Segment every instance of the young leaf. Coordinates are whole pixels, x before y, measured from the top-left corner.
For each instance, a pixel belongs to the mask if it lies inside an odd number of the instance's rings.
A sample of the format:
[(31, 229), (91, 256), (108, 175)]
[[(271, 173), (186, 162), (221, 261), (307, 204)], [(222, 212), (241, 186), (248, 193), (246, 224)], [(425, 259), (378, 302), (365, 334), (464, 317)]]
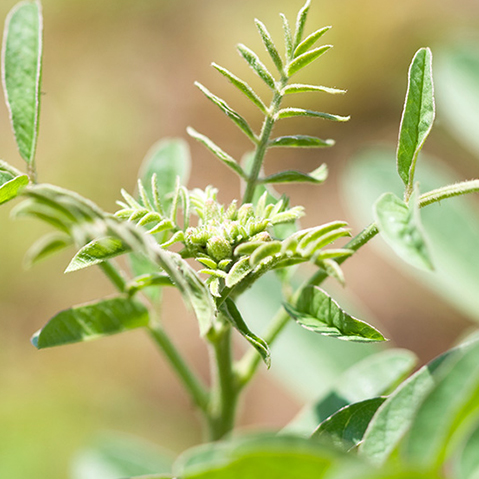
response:
[(240, 54), (247, 62), (250, 66), (267, 85), (274, 91), (276, 87), (275, 82), (273, 77), (262, 62), (261, 62), (256, 54), (251, 50), (245, 46), (240, 43), (237, 47)]
[(31, 166), (34, 162), (38, 131), (42, 61), (42, 15), (40, 1), (20, 2), (10, 12), (6, 21), (2, 65), (2, 76), (6, 100), (16, 141), (21, 156)]
[(28, 185), (29, 179), (27, 175), (24, 175), (13, 177), (9, 174), (0, 172), (0, 205), (9, 201), (17, 196), (24, 187)]
[(277, 241), (271, 241), (265, 243), (253, 252), (250, 258), (250, 264), (252, 268), (254, 268), (261, 263), (268, 261), (281, 252), (281, 242)]
[(174, 286), (169, 276), (163, 273), (154, 273), (150, 274), (144, 274), (136, 277), (127, 284), (126, 290), (130, 296), (136, 293), (137, 291), (153, 286), (159, 287), (160, 286)]
[(330, 49), (333, 45), (325, 45), (305, 53), (297, 57), (293, 61), (289, 66), (288, 71), (288, 76), (290, 77), (320, 57)]
[(227, 166), (237, 173), (241, 178), (246, 178), (246, 174), (238, 163), (229, 155), (225, 152), (207, 137), (199, 133), (191, 127), (187, 127), (187, 133), (192, 137), (200, 142), (205, 146), (218, 158)]
[(294, 135), (290, 136), (277, 137), (269, 141), (269, 147), (300, 147), (309, 148), (326, 147), (330, 147), (334, 145), (335, 141), (331, 139), (324, 140), (319, 138), (305, 135)]
[(285, 15), (281, 13), (280, 12), (280, 16), (282, 20), (285, 45), (286, 55), (287, 59), (290, 60), (293, 56), (293, 50), (292, 35), (290, 26), (288, 21)]
[(307, 52), (316, 42), (320, 38), (328, 31), (333, 27), (327, 26), (318, 30), (311, 34), (297, 46), (294, 52), (294, 57), (297, 57)]
[(386, 397), (377, 397), (368, 399), (344, 407), (320, 424), (313, 434), (312, 438), (319, 439), (323, 439), (331, 443), (338, 448), (348, 450), (358, 445), (362, 439), (369, 423), (376, 412), (381, 405), (386, 399)]
[(281, 119), (301, 116), (312, 117), (320, 118), (328, 120), (342, 122), (347, 121), (351, 118), (349, 116), (345, 116), (347, 117), (326, 113), (309, 110), (298, 108), (286, 108), (278, 111), (277, 119)]
[(226, 298), (221, 310), (222, 312), (228, 320), (247, 340), (258, 352), (269, 370), (271, 362), (269, 346), (264, 340), (253, 333), (243, 319), (235, 303), (230, 298)]
[(79, 250), (73, 258), (64, 273), (72, 272), (92, 266), (120, 255), (128, 252), (132, 249), (125, 245), (123, 241), (117, 238), (111, 237), (106, 237), (92, 241)]
[(220, 66), (215, 63), (212, 63), (212, 66), (223, 75), (260, 109), (263, 113), (267, 114), (267, 108), (259, 97), (247, 83), (240, 79), (230, 72), (224, 68)]
[(26, 253), (24, 263), (26, 267), (30, 267), (46, 257), (71, 245), (72, 243), (72, 239), (69, 235), (53, 232), (42, 237), (33, 244)]
[(239, 260), (235, 263), (229, 272), (227, 277), (225, 281), (226, 287), (231, 288), (241, 281), (243, 279), (252, 271), (252, 267), (250, 265), (250, 256), (244, 256)]
[(369, 342), (386, 341), (380, 332), (373, 327), (362, 321), (351, 316), (341, 309), (337, 303), (325, 292), (317, 286), (307, 286), (302, 291), (300, 296), (296, 302), (295, 306), (288, 304), (284, 305), (289, 315), (305, 328), (323, 335), (334, 337), (341, 340), (361, 342)]
[(293, 170), (289, 170), (274, 174), (259, 180), (262, 184), (297, 183), (309, 183), (318, 184), (322, 183), (327, 179), (328, 173), (327, 164), (323, 164), (312, 172), (308, 174)]
[(459, 440), (461, 426), (466, 426), (467, 420), (476, 419), (479, 406), (477, 399), (479, 394), (479, 344), (476, 340), (476, 344), (471, 344), (454, 365), (436, 383), (420, 407), (415, 416), (401, 452), (405, 460), (421, 467), (434, 468), (438, 467), (445, 461), (447, 449), (451, 447), (451, 437), (457, 432), (454, 440)]
[(392, 193), (386, 193), (379, 198), (374, 206), (374, 211), (376, 223), (381, 234), (385, 240), (402, 259), (416, 267), (421, 269), (432, 270), (433, 266), (429, 256), (428, 249), (424, 237), (420, 220), (417, 193), (410, 197), (409, 206)]
[(256, 136), (244, 118), (231, 108), (226, 102), (210, 92), (210, 91), (198, 82), (195, 82), (195, 85), (204, 93), (206, 97), (219, 107), (251, 140), (255, 143), (257, 142)]
[(59, 313), (55, 316), (40, 330), (32, 338), (32, 344), (39, 349), (91, 340), (141, 327), (147, 326), (149, 321), (148, 311), (143, 304), (137, 301), (123, 297), (116, 297), (70, 308)]
[(312, 85), (298, 84), (293, 84), (286, 86), (283, 90), (283, 94), (290, 94), (308, 92), (323, 92), (331, 94), (342, 94), (346, 93), (346, 90), (338, 89), (329, 87)]
[(263, 42), (269, 54), (280, 74), (284, 73), (283, 72), (283, 64), (282, 60), (274, 43), (270, 34), (263, 23), (255, 18), (255, 23), (257, 27)]
[(471, 345), (463, 345), (450, 350), (436, 358), (418, 371), (395, 390), (380, 408), (368, 427), (363, 442), (359, 448), (359, 454), (364, 456), (369, 461), (378, 466), (384, 464), (400, 442), (411, 426), (418, 411), (425, 398), (435, 385), (438, 376), (458, 360)]
[(401, 121), (397, 153), (397, 169), (400, 176), (409, 191), (412, 189), (417, 157), (432, 127), (435, 114), (434, 93), (432, 73), (432, 54), (429, 48), (421, 48), (415, 55), (410, 66), (408, 77), (408, 88)]
[(294, 50), (301, 42), (307, 17), (310, 8), (311, 0), (307, 0), (305, 4), (298, 13), (296, 24), (295, 34), (294, 39)]
[(459, 479), (473, 479), (478, 477), (479, 473), (479, 457), (477, 453), (479, 449), (479, 425), (476, 425), (475, 429), (470, 435), (467, 440), (455, 461), (455, 476)]

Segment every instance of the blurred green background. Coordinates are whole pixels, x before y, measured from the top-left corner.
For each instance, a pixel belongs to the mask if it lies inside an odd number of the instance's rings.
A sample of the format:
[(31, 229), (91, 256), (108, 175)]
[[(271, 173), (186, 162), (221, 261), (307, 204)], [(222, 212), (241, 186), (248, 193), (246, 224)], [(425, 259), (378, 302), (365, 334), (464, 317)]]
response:
[[(302, 1), (138, 0), (44, 0), (44, 59), (40, 137), (37, 158), (40, 181), (58, 184), (91, 198), (106, 210), (113, 211), (121, 186), (133, 192), (140, 162), (151, 145), (161, 137), (185, 137), (188, 124), (208, 135), (232, 155), (239, 158), (250, 146), (192, 84), (197, 79), (260, 127), (261, 117), (209, 64), (214, 61), (246, 79), (261, 93), (267, 93), (234, 50), (239, 41), (259, 52), (264, 51), (252, 21), (256, 17), (264, 21), (276, 39), (282, 30), (278, 12), (283, 11), (292, 22)], [(113, 292), (97, 270), (62, 276), (71, 252), (49, 260), (26, 272), (22, 268), (23, 253), (44, 229), (32, 221), (9, 222), (9, 206), (0, 210), (0, 478), (67, 478), (75, 452), (93, 442), (97, 434), (109, 429), (142, 437), (177, 453), (201, 440), (200, 426), (190, 402), (144, 333), (136, 332), (88, 344), (38, 352), (29, 344), (30, 335), (59, 310)], [(326, 161), (331, 171), (326, 186), (291, 186), (282, 190), (291, 196), (293, 204), (306, 205), (305, 227), (339, 218), (349, 220), (357, 233), (373, 215), (359, 218), (341, 197), (351, 184), (342, 180), (348, 173), (352, 158), (363, 148), (379, 143), (394, 147), (406, 88), (407, 67), (416, 49), (427, 45), (444, 57), (436, 126), (425, 149), (447, 163), (459, 178), (478, 177), (477, 150), (457, 135), (459, 121), (451, 117), (460, 102), (453, 98), (469, 85), (454, 85), (454, 70), (447, 65), (448, 44), (479, 44), (479, 2), (472, 0), (367, 0), (313, 1), (306, 31), (333, 24), (324, 41), (336, 47), (297, 80), (348, 89), (347, 96), (306, 95), (295, 97), (295, 105), (352, 116), (348, 124), (334, 124), (312, 119), (289, 120), (277, 130), (335, 138), (338, 144), (328, 151), (277, 150), (267, 158), (266, 171), (294, 167), (307, 172)], [(380, 323), (395, 345), (415, 350), (423, 362), (451, 345), (472, 323), (473, 315), (453, 306), (402, 269), (369, 246), (345, 266), (350, 303), (370, 319)], [(281, 368), (275, 372), (275, 360), (281, 362), (273, 352), (273, 373), (262, 372), (249, 390), (240, 415), (240, 425), (279, 428), (295, 415), (305, 398), (301, 389), (294, 393), (274, 378), (283, 375)], [(185, 312), (179, 296), (172, 292), (165, 307), (165, 323), (180, 346), (202, 375), (207, 378), (206, 355), (191, 317)], [(193, 156), (193, 171), (189, 187), (217, 186), (225, 203), (240, 193), (236, 178), (202, 147), (189, 140)], [(22, 165), (16, 150), (4, 102), (0, 103), (0, 157), (21, 169)], [(0, 19), (4, 19), (15, 1), (1, 0)], [(364, 354), (352, 346), (349, 364)], [(468, 205), (479, 219), (476, 197)], [(334, 364), (325, 375), (332, 382)], [(479, 256), (476, 248), (464, 254)]]

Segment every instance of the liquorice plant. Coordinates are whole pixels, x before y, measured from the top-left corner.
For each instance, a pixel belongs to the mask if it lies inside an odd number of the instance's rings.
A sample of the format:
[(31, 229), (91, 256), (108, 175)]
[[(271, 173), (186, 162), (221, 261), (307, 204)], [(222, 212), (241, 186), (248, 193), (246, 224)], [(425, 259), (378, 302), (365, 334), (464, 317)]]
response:
[[(433, 268), (420, 222), (419, 209), (432, 203), (479, 190), (479, 180), (467, 181), (421, 194), (415, 180), (416, 160), (434, 121), (434, 105), (431, 51), (423, 47), (416, 53), (409, 71), (409, 84), (399, 135), (397, 170), (406, 187), (403, 200), (387, 192), (375, 203), (374, 222), (342, 246), (330, 247), (336, 241), (351, 236), (351, 230), (343, 220), (301, 230), (298, 220), (305, 214), (302, 206), (290, 206), (289, 198), (277, 195), (271, 185), (298, 182), (321, 184), (327, 177), (326, 164), (307, 174), (292, 169), (265, 176), (262, 167), (268, 151), (275, 148), (323, 148), (333, 146), (334, 141), (305, 135), (274, 136), (275, 123), (289, 117), (309, 117), (342, 122), (350, 118), (301, 108), (281, 108), (284, 96), (302, 92), (345, 93), (337, 88), (292, 83), (291, 77), (330, 50), (330, 45), (314, 47), (330, 27), (324, 27), (305, 37), (304, 33), (310, 0), (298, 12), (294, 32), (283, 14), (284, 52), (282, 56), (264, 24), (256, 20), (258, 31), (277, 72), (273, 75), (256, 54), (244, 45), (237, 46), (241, 56), (272, 92), (269, 104), (244, 81), (216, 63), (212, 66), (245, 95), (264, 117), (261, 131), (255, 132), (248, 121), (200, 83), (195, 84), (253, 143), (240, 163), (209, 138), (189, 127), (188, 134), (208, 148), (220, 161), (236, 173), (242, 186), (243, 196), (227, 205), (219, 204), (215, 187), (189, 190), (186, 186), (189, 167), (187, 156), (176, 153), (186, 147), (180, 140), (158, 143), (146, 158), (135, 194), (123, 190), (118, 212), (108, 213), (89, 200), (63, 188), (38, 182), (35, 160), (39, 118), (42, 53), (42, 15), (39, 1), (19, 3), (7, 17), (3, 50), (3, 84), (16, 142), (28, 169), (26, 174), (4, 162), (0, 163), (0, 204), (19, 197), (23, 200), (11, 211), (14, 218), (34, 217), (53, 226), (54, 232), (41, 238), (26, 255), (29, 265), (72, 245), (78, 250), (65, 271), (72, 272), (97, 264), (118, 290), (118, 295), (61, 311), (33, 336), (32, 343), (40, 349), (93, 339), (141, 327), (145, 329), (166, 357), (204, 419), (209, 441), (228, 438), (233, 430), (238, 399), (262, 362), (271, 366), (270, 346), (291, 319), (313, 332), (347, 341), (378, 342), (386, 340), (376, 328), (346, 313), (319, 285), (329, 276), (344, 284), (341, 264), (380, 232), (396, 253), (416, 267)], [(375, 388), (375, 397), (347, 399), (325, 413), (325, 403), (316, 406), (316, 430), (309, 440), (296, 433), (255, 436), (189, 452), (176, 466), (175, 477), (272, 477), (274, 461), (297, 472), (297, 477), (342, 477), (344, 467), (355, 467), (357, 477), (390, 477), (390, 462), (399, 464), (398, 477), (436, 477), (448, 456), (444, 451), (459, 426), (450, 419), (472, 417), (477, 406), (474, 400), (479, 389), (478, 344), (474, 342), (447, 353), (394, 390), (413, 366), (409, 355), (399, 368), (394, 365), (403, 353), (380, 353), (375, 361), (357, 368), (366, 384), (382, 362), (389, 367), (383, 384)], [(211, 384), (207, 386), (199, 379), (170, 340), (159, 319), (162, 288), (177, 287), (198, 320), (200, 335), (211, 351)], [(237, 306), (238, 297), (266, 273), (275, 273), (283, 285), (284, 301), (262, 337), (253, 332)], [(295, 291), (289, 286), (297, 265), (312, 262), (318, 270)], [(238, 362), (232, 357), (232, 334), (238, 331), (251, 347)], [(447, 420), (430, 422), (430, 413), (438, 409), (438, 401), (450, 413)], [(127, 254), (131, 271), (121, 269), (115, 258)], [(452, 384), (463, 393), (460, 405), (450, 393)], [(471, 443), (466, 441), (461, 453), (470, 456)], [(359, 454), (345, 454), (344, 450), (359, 450)], [(338, 466), (338, 476), (329, 470)], [(441, 371), (435, 384), (435, 370)], [(427, 454), (420, 454), (427, 443)]]

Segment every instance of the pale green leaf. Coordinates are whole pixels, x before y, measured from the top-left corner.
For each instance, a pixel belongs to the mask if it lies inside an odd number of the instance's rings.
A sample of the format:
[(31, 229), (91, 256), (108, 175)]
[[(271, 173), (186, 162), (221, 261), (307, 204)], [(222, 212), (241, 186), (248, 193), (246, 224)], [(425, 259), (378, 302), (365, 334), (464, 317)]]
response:
[(296, 48), (294, 52), (294, 57), (297, 57), (305, 53), (328, 31), (333, 27), (327, 26), (316, 31), (311, 34), (300, 43)]
[(467, 439), (460, 452), (455, 459), (454, 470), (455, 468), (455, 476), (459, 479), (478, 479), (479, 475), (479, 456), (477, 452), (479, 449), (479, 423)]
[(126, 253), (131, 250), (122, 240), (112, 237), (106, 237), (92, 241), (80, 249), (73, 258), (64, 273), (72, 272), (92, 266)]
[(268, 368), (270, 367), (271, 363), (270, 352), (268, 344), (261, 338), (252, 332), (242, 317), (235, 303), (229, 298), (226, 299), (221, 310), (227, 319), (242, 336), (257, 350)]
[(250, 256), (244, 256), (235, 263), (229, 272), (227, 277), (225, 283), (228, 288), (232, 288), (234, 286), (247, 276), (252, 270), (252, 268), (250, 265)]
[(286, 108), (278, 111), (277, 119), (281, 119), (295, 117), (312, 117), (341, 122), (348, 121), (350, 117), (341, 116), (327, 113), (298, 108)]
[(250, 66), (267, 85), (273, 90), (276, 88), (275, 82), (273, 77), (271, 74), (253, 51), (240, 43), (237, 47), (240, 54), (247, 62)]
[(305, 67), (313, 62), (320, 57), (330, 49), (333, 45), (325, 45), (315, 49), (296, 57), (290, 64), (288, 68), (288, 76), (290, 77)]
[(291, 29), (288, 21), (285, 15), (281, 13), (280, 12), (280, 16), (282, 20), (284, 39), (285, 44), (286, 56), (288, 60), (292, 58), (293, 56), (293, 45)]
[(267, 109), (263, 102), (259, 97), (247, 83), (240, 79), (230, 72), (224, 68), (220, 66), (215, 63), (211, 63), (213, 67), (222, 74), (235, 86), (251, 101), (264, 113), (267, 113)]
[(34, 1), (25, 1), (17, 4), (10, 12), (6, 21), (3, 47), (2, 72), (4, 91), (13, 129), (20, 154), (29, 165), (34, 162), (38, 132), (42, 62), (42, 15), (40, 2)]
[(26, 254), (24, 262), (26, 267), (30, 267), (42, 260), (46, 257), (71, 245), (72, 244), (72, 240), (70, 236), (62, 233), (53, 232), (44, 236), (35, 242), (29, 249)]
[(308, 286), (302, 290), (302, 292), (295, 305), (285, 304), (286, 310), (299, 324), (305, 328), (323, 335), (329, 336), (348, 341), (367, 342), (385, 341), (385, 339), (379, 331), (365, 322), (351, 316), (341, 309), (337, 303), (325, 292), (317, 286)]
[(40, 330), (33, 336), (32, 341), (34, 346), (40, 349), (91, 340), (141, 327), (147, 326), (149, 321), (148, 311), (143, 304), (135, 300), (123, 297), (116, 297), (70, 308), (59, 313), (55, 316)]
[(432, 73), (432, 52), (427, 48), (421, 48), (415, 55), (410, 66), (408, 77), (408, 88), (401, 121), (397, 153), (397, 167), (399, 175), (409, 190), (413, 184), (417, 157), (432, 127), (435, 115), (434, 92)]
[(229, 118), (245, 133), (247, 137), (251, 139), (255, 144), (257, 140), (256, 136), (249, 125), (246, 120), (229, 106), (226, 102), (215, 95), (208, 90), (208, 89), (198, 82), (195, 82), (195, 85), (203, 92), (205, 96), (221, 109), (226, 115)]
[(392, 193), (386, 193), (378, 199), (374, 206), (374, 213), (377, 226), (382, 236), (385, 240), (402, 259), (416, 267), (432, 271), (433, 267), (430, 257), (422, 229), (419, 213), (418, 196), (416, 192), (411, 198), (408, 205)]
[(290, 94), (308, 92), (325, 92), (331, 94), (342, 94), (346, 93), (346, 90), (322, 86), (313, 85), (297, 84), (292, 84), (287, 86), (283, 90), (283, 94)]
[(342, 449), (348, 450), (358, 445), (362, 439), (369, 423), (376, 412), (386, 398), (384, 397), (376, 397), (345, 406), (319, 425), (312, 435), (313, 438), (330, 442), (335, 446)]
[(227, 166), (237, 173), (241, 178), (245, 178), (246, 176), (243, 170), (239, 164), (229, 155), (225, 152), (207, 137), (199, 133), (191, 127), (187, 127), (187, 133), (192, 137), (200, 142), (205, 146), (218, 158)]
[(27, 186), (29, 182), (29, 179), (27, 175), (24, 175), (13, 177), (8, 173), (0, 171), (0, 205), (9, 201), (17, 196), (25, 186)]
[(281, 253), (281, 241), (271, 241), (265, 243), (260, 247), (255, 249), (250, 258), (250, 264), (252, 268), (254, 268), (261, 263), (266, 262), (273, 258), (275, 256)]
[(312, 172), (308, 174), (293, 170), (288, 170), (277, 173), (258, 180), (262, 183), (266, 184), (295, 183), (307, 183), (318, 184), (322, 183), (327, 179), (328, 173), (327, 164), (323, 164)]
[(255, 18), (255, 23), (259, 32), (266, 49), (269, 54), (280, 74), (284, 73), (283, 72), (283, 64), (282, 60), (274, 43), (271, 36), (266, 27), (262, 22)]
[(297, 16), (293, 47), (294, 51), (301, 42), (303, 35), (305, 25), (310, 6), (312, 0), (306, 0), (305, 4), (299, 11)]
[(324, 140), (320, 138), (311, 136), (303, 135), (293, 135), (289, 136), (284, 136), (275, 138), (269, 141), (269, 147), (303, 147), (307, 148), (326, 147), (330, 147), (335, 145), (335, 141), (331, 139)]

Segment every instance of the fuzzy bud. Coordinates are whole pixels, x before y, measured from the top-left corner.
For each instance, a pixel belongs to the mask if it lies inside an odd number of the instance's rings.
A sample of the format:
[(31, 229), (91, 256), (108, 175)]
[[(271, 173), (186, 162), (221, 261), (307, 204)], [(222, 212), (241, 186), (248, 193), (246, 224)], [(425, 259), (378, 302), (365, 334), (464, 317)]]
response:
[(208, 255), (217, 261), (221, 261), (228, 258), (232, 256), (232, 247), (228, 241), (224, 238), (220, 236), (212, 236), (208, 241), (206, 247)]

